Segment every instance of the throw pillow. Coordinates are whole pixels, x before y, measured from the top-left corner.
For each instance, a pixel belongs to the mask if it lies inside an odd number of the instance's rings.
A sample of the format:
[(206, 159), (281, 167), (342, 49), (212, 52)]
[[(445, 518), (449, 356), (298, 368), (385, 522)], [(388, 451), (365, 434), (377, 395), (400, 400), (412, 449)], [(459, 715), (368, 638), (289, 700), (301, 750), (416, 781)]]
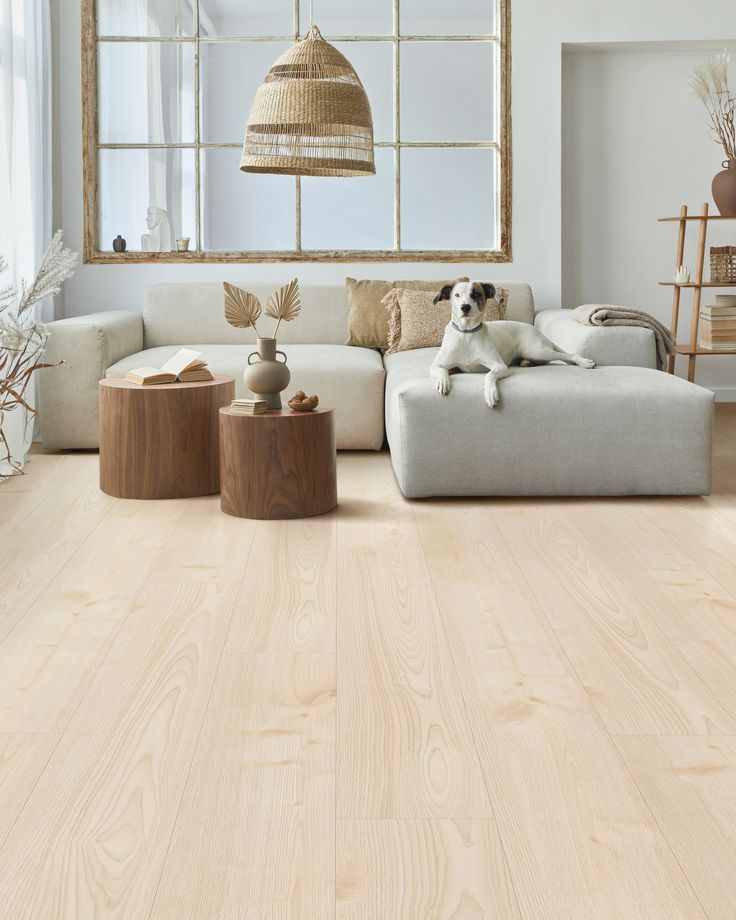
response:
[[(455, 283), (451, 281), (402, 281), (358, 280), (346, 277), (346, 285), (350, 309), (348, 324), (348, 333), (347, 345), (375, 348), (386, 348), (388, 343), (388, 315), (381, 300), (394, 288), (431, 292), (434, 297), (446, 283)], [(468, 281), (468, 277), (457, 279)]]
[[(387, 354), (408, 350), (429, 347), (437, 347), (441, 344), (445, 328), (451, 317), (451, 303), (447, 300), (433, 304), (435, 294), (398, 288), (394, 288), (383, 300), (389, 317), (389, 330)], [(483, 321), (502, 320), (506, 318), (506, 305), (508, 297), (508, 290), (497, 288), (496, 298), (487, 302)]]

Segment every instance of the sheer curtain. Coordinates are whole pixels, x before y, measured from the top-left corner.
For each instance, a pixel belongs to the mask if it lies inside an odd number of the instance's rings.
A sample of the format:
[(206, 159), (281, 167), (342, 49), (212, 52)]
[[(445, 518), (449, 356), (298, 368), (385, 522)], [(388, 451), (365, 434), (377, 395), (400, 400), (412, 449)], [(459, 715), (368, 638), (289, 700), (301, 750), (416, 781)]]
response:
[[(51, 33), (49, 0), (0, 0), (0, 250), (9, 262), (10, 272), (3, 277), (4, 283), (32, 280), (51, 237), (52, 220), (51, 167)], [(37, 318), (42, 321), (53, 319), (53, 303), (50, 299), (37, 306)]]
[[(51, 172), (51, 36), (49, 0), (0, 0), (0, 252), (8, 261), (9, 269), (0, 280), (3, 285), (32, 281), (51, 237), (52, 217)], [(18, 408), (5, 414), (1, 422), (13, 456), (24, 463), (33, 437), (33, 425), (25, 410)], [(35, 306), (36, 318), (42, 321), (53, 319), (53, 300), (49, 298)], [(14, 471), (8, 466), (0, 463), (0, 480)], [(26, 395), (33, 401), (34, 391), (30, 386)]]

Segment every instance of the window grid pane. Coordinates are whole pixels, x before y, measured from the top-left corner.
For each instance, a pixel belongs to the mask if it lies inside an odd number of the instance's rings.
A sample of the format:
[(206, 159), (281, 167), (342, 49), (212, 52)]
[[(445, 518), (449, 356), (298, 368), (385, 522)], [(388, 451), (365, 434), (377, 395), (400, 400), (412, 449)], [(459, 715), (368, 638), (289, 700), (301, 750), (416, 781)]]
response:
[[(410, 246), (403, 250), (401, 243), (402, 205), (401, 182), (402, 150), (455, 148), (459, 150), (478, 148), (499, 151), (498, 132), (504, 130), (504, 114), (499, 107), (506, 104), (502, 96), (500, 39), (497, 34), (454, 35), (449, 32), (440, 36), (422, 34), (400, 35), (399, 0), (394, 0), (393, 35), (325, 36), (329, 41), (368, 42), (393, 45), (394, 138), (377, 141), (376, 147), (393, 151), (394, 169), (394, 252), (417, 252)], [(404, 140), (401, 131), (401, 49), (419, 41), (426, 44), (428, 40), (477, 43), (490, 46), (493, 53), (492, 122), (491, 139), (442, 141)], [(181, 34), (167, 38), (167, 42), (195, 44), (194, 89), (194, 143), (129, 144), (121, 143), (112, 144), (96, 143), (96, 149), (101, 151), (107, 148), (130, 149), (153, 147), (188, 149), (193, 151), (195, 204), (195, 249), (205, 254), (210, 251), (203, 248), (203, 215), (201, 211), (201, 159), (208, 148), (240, 148), (240, 142), (216, 141), (202, 138), (201, 107), (203, 53), (206, 46), (229, 43), (234, 36), (200, 34), (199, 0), (195, 0), (193, 35)], [(502, 242), (499, 200), (501, 183), (509, 178), (500, 174), (505, 164), (499, 156), (493, 156), (495, 166), (491, 183), (494, 188), (493, 200), (489, 202), (489, 212), (493, 215), (493, 242), (490, 247), (476, 250), (479, 255), (496, 250)], [(302, 252), (302, 197), (301, 178), (295, 176), (295, 253)], [(494, 33), (503, 33), (504, 21), (498, 19), (498, 0), (492, 0)], [(277, 36), (236, 36), (241, 42), (250, 40), (272, 44)], [(296, 0), (293, 14), (295, 35), (299, 33), (300, 1)], [(127, 42), (150, 41), (150, 37), (129, 35), (121, 39)], [(436, 259), (445, 252), (452, 253), (452, 246), (432, 251)], [(99, 35), (94, 35), (93, 42), (99, 47)], [(364, 250), (369, 258), (371, 250)], [(114, 40), (118, 36), (105, 36)]]

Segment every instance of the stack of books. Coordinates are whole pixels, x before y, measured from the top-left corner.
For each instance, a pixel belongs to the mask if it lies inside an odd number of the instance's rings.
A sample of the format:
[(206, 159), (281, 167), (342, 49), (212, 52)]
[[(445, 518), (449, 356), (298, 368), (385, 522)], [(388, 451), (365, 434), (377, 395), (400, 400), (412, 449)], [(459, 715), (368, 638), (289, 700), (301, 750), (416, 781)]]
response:
[(715, 305), (701, 306), (700, 323), (700, 347), (711, 350), (731, 350), (736, 349), (736, 295), (717, 295)]
[(267, 401), (264, 399), (242, 398), (244, 399), (236, 399), (232, 401), (230, 407), (231, 411), (241, 414), (251, 415), (263, 413), (267, 410)]

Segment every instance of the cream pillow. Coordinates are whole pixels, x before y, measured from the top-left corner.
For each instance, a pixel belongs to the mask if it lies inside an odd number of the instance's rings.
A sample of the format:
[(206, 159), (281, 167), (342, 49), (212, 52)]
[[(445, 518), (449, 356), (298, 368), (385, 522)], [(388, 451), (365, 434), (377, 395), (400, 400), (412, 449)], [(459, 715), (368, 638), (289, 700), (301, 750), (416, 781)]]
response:
[[(400, 281), (358, 280), (351, 278), (346, 278), (347, 293), (350, 307), (347, 345), (386, 349), (388, 342), (388, 327), (389, 317), (381, 300), (394, 288), (431, 292), (434, 297), (446, 283), (451, 285), (454, 281)], [(467, 281), (467, 276), (456, 280)]]
[[(389, 327), (387, 354), (402, 351), (430, 347), (438, 347), (442, 341), (445, 328), (451, 317), (451, 305), (449, 300), (444, 300), (434, 303), (435, 294), (398, 288), (393, 288), (382, 301), (388, 313)], [(483, 321), (505, 320), (508, 290), (496, 288), (496, 298), (487, 302)]]

